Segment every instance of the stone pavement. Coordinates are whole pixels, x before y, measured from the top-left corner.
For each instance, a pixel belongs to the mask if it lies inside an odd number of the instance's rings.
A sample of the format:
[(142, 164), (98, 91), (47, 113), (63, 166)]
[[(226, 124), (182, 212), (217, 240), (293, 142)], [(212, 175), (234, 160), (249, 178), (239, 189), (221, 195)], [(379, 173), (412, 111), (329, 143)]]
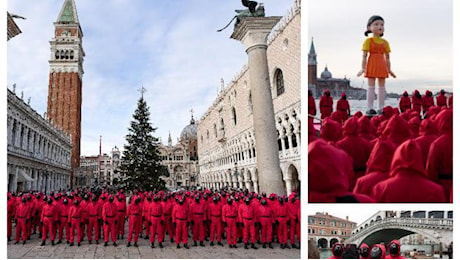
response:
[(238, 244), (238, 249), (230, 248), (224, 239), (223, 241), (224, 247), (218, 245), (210, 246), (209, 242), (205, 242), (205, 247), (195, 247), (191, 246), (189, 250), (182, 247), (178, 250), (175, 243), (171, 244), (168, 237), (164, 243), (164, 248), (160, 249), (157, 242), (155, 248), (151, 248), (148, 240), (140, 238), (138, 243), (139, 247), (126, 247), (127, 239), (117, 241), (118, 246), (114, 247), (110, 241), (106, 248), (103, 242), (97, 245), (93, 243), (90, 245), (86, 239), (82, 242), (80, 247), (77, 247), (77, 243), (71, 247), (67, 243), (52, 246), (48, 238), (46, 246), (40, 246), (42, 240), (38, 238), (38, 234), (31, 235), (31, 239), (24, 245), (22, 245), (22, 240), (15, 246), (14, 239), (8, 243), (7, 250), (7, 258), (25, 258), (29, 259), (33, 258), (44, 259), (50, 258), (59, 259), (64, 259), (73, 258), (84, 259), (88, 258), (92, 259), (105, 258), (114, 259), (137, 258), (157, 258), (176, 259), (191, 258), (214, 259), (220, 259), (224, 258), (251, 259), (257, 258), (262, 259), (277, 259), (300, 258), (300, 249), (281, 249), (279, 244), (274, 243), (274, 249), (264, 248), (257, 243), (258, 250), (251, 249), (245, 250), (243, 244)]

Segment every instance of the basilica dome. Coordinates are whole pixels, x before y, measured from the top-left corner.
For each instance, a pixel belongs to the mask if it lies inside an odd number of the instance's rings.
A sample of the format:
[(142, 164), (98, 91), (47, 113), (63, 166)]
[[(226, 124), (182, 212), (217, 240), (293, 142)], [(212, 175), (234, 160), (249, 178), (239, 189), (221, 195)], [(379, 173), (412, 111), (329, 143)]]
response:
[(332, 75), (330, 71), (329, 73), (327, 66), (326, 66), (323, 72), (322, 72), (320, 77), (322, 78), (320, 79), (328, 79), (332, 78)]
[(182, 131), (180, 137), (181, 140), (196, 140), (197, 138), (197, 126), (193, 117), (193, 115), (190, 121), (190, 124), (185, 127)]

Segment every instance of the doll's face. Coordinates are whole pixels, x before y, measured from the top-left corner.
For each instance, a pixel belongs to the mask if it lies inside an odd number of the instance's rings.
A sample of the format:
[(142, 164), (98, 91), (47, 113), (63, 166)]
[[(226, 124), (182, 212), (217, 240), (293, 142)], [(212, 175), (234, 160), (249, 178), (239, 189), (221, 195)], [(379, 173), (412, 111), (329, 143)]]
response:
[(381, 36), (384, 32), (384, 21), (380, 20), (376, 20), (370, 24), (368, 29), (375, 35)]

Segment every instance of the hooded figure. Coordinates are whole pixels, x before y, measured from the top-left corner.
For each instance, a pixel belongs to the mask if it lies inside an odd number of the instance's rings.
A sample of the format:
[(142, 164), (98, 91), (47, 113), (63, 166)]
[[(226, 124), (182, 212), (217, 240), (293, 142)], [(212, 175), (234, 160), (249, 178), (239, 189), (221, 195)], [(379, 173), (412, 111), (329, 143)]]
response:
[(333, 100), (331, 96), (330, 97), (330, 93), (329, 89), (325, 89), (320, 99), (319, 106), (321, 115), (321, 119), (323, 119), (331, 115), (333, 108)]
[(360, 259), (369, 259), (370, 257), (370, 251), (371, 251), (369, 246), (365, 243), (362, 243), (359, 249)]
[(414, 142), (420, 147), (422, 154), (423, 161), (423, 165), (426, 165), (427, 158), (430, 146), (437, 138), (437, 131), (436, 126), (433, 120), (429, 119), (426, 119), (421, 122), (419, 132), (420, 136), (414, 139)]
[(344, 245), (340, 243), (336, 243), (332, 246), (331, 250), (333, 254), (333, 255), (328, 258), (329, 259), (342, 259), (342, 255), (344, 251)]
[(343, 126), (343, 133), (344, 137), (339, 141), (337, 142), (337, 146), (343, 150), (352, 158), (353, 162), (353, 169), (354, 173), (350, 189), (353, 189), (357, 178), (363, 176), (366, 170), (366, 164), (369, 158), (372, 149), (372, 145), (369, 141), (362, 137), (358, 136), (358, 120), (356, 117), (352, 117), (347, 120)]
[(422, 99), (421, 95), (418, 90), (415, 90), (412, 95), (412, 109), (419, 113), (421, 112), (422, 104)]
[(323, 119), (323, 123), (321, 128), (320, 137), (326, 141), (335, 143), (335, 142), (339, 141), (342, 137), (342, 132), (341, 128), (342, 128), (341, 124), (335, 121), (330, 118)]
[(373, 200), (367, 196), (355, 194), (349, 192), (349, 186), (353, 176), (353, 168), (351, 159), (343, 150), (336, 148), (322, 140), (318, 140), (311, 143), (308, 148), (309, 164), (308, 166), (309, 198), (310, 203), (318, 202), (323, 203), (346, 202), (373, 202)]
[(435, 123), (437, 124), (437, 128), (440, 135), (431, 145), (428, 154), (426, 166), (428, 176), (431, 180), (435, 181), (443, 186), (445, 193), (446, 200), (449, 201), (452, 186), (453, 176), (453, 109), (444, 109), (436, 116)]
[(399, 240), (393, 240), (388, 244), (387, 248), (388, 248), (389, 255), (386, 256), (387, 259), (405, 259), (405, 258), (401, 256), (400, 251), (400, 245), (398, 241)]
[(368, 117), (364, 116), (363, 116), (358, 119), (358, 135), (364, 138), (369, 141), (371, 141), (376, 138), (376, 130), (374, 126), (370, 123), (370, 119)]
[(337, 102), (336, 111), (338, 111), (340, 113), (342, 122), (346, 121), (350, 115), (350, 106), (345, 93), (343, 92), (341, 93), (341, 97)]
[(447, 97), (445, 96), (445, 92), (442, 88), (439, 94), (436, 98), (436, 105), (439, 107), (446, 107), (447, 105)]
[(313, 94), (311, 90), (308, 90), (308, 114), (311, 115), (315, 116), (316, 114), (316, 105), (315, 100)]
[(419, 135), (419, 130), (421, 122), (421, 121), (419, 117), (412, 117), (408, 122), (410, 134), (410, 138), (417, 138)]
[(396, 148), (390, 141), (379, 138), (372, 150), (367, 163), (366, 175), (358, 179), (354, 188), (353, 192), (370, 196), (372, 195), (372, 190), (375, 185), (385, 180), (389, 177), (389, 173), (392, 159)]
[(408, 122), (407, 122), (398, 115), (393, 115), (388, 121), (384, 130), (383, 131), (382, 135), (383, 137), (388, 139), (392, 142), (397, 146), (398, 146), (405, 141), (411, 137), (411, 134), (409, 128)]
[(437, 202), (445, 202), (446, 200), (442, 187), (426, 177), (426, 172), (423, 163), (422, 154), (418, 145), (412, 140), (408, 140), (399, 146), (395, 152), (392, 161), (390, 173), (390, 178), (377, 184), (373, 189), (372, 197), (378, 202), (393, 203), (415, 203), (420, 202), (424, 203)]
[(316, 130), (315, 128), (312, 120), (308, 120), (308, 143), (312, 143), (311, 142), (318, 139)]
[(386, 257), (385, 245), (377, 244), (373, 246), (370, 251), (370, 259), (385, 259)]
[(401, 113), (411, 108), (411, 101), (409, 96), (407, 92), (408, 91), (404, 91), (404, 92), (400, 99), (399, 105)]
[(428, 90), (426, 90), (426, 92), (424, 96), (422, 98), (422, 103), (423, 113), (426, 113), (431, 106), (434, 106), (434, 97), (432, 96), (432, 92)]

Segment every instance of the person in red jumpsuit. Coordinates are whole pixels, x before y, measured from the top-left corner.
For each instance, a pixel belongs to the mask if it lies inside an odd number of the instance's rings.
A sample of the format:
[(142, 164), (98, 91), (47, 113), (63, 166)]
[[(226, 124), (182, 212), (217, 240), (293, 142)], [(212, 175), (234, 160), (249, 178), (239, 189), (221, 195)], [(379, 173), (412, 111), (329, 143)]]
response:
[(314, 93), (310, 90), (308, 90), (308, 114), (312, 116), (315, 116), (317, 112), (316, 109), (316, 105), (315, 100), (313, 94)]
[(255, 243), (255, 223), (256, 213), (253, 205), (250, 204), (250, 199), (251, 198), (247, 197), (244, 200), (244, 204), (241, 204), (239, 208), (238, 212), (240, 223), (242, 223), (243, 231), (243, 241), (245, 244), (245, 249), (249, 248), (249, 238), (250, 236), (251, 244), (251, 248), (256, 249), (258, 249), (257, 248), (254, 243)]
[(30, 219), (28, 221), (26, 225), (26, 232), (27, 238), (29, 241), (31, 237), (32, 225), (34, 221), (34, 217), (35, 201), (32, 200), (32, 197), (30, 192), (27, 196), (27, 202), (26, 204), (29, 208)]
[[(411, 139), (398, 146), (393, 156), (390, 172), (388, 179), (377, 184), (373, 189), (372, 196), (377, 202), (390, 203), (419, 203), (442, 202), (447, 202), (444, 194), (442, 186), (432, 181), (427, 178), (420, 147)], [(431, 191), (429, 192), (422, 192), (424, 191)]]
[(184, 197), (183, 199), (182, 197), (178, 199), (178, 202), (174, 207), (172, 211), (172, 220), (174, 225), (176, 229), (176, 233), (175, 236), (177, 248), (181, 248), (180, 247), (181, 240), (187, 250), (188, 248), (189, 250), (188, 241), (188, 233), (187, 226), (189, 222), (189, 216), (188, 207), (184, 202)]
[(446, 201), (449, 201), (453, 180), (453, 109), (443, 109), (436, 117), (435, 122), (437, 126), (437, 130), (440, 135), (431, 145), (428, 153), (426, 167), (427, 172), (430, 179), (442, 185), (444, 189)]
[(15, 220), (16, 205), (16, 201), (8, 191), (7, 202), (7, 233), (8, 241), (11, 241), (12, 229), (12, 222), (14, 218)]
[(389, 173), (392, 160), (396, 147), (393, 143), (387, 140), (379, 138), (375, 144), (372, 150), (367, 163), (366, 175), (357, 179), (353, 192), (356, 193), (371, 196), (373, 187), (377, 184), (389, 178)]
[(259, 223), (261, 227), (261, 241), (263, 245), (262, 247), (265, 248), (267, 247), (267, 243), (269, 248), (273, 249), (272, 243), (273, 231), (273, 223), (275, 223), (275, 217), (273, 209), (269, 206), (267, 204), (267, 200), (265, 199), (261, 199), (261, 204), (258, 208), (258, 217), (260, 222)]
[(375, 127), (370, 123), (370, 119), (366, 116), (363, 116), (358, 119), (358, 136), (362, 137), (367, 140), (370, 141), (371, 141), (376, 138), (376, 134), (375, 136), (376, 131)]
[(448, 99), (448, 107), (452, 109), (453, 107), (453, 92)]
[(409, 96), (407, 91), (404, 91), (404, 92), (400, 99), (399, 104), (400, 112), (402, 113), (409, 109), (411, 109), (411, 100)]
[(321, 97), (319, 102), (319, 106), (321, 115), (321, 119), (323, 119), (331, 115), (333, 110), (333, 100), (331, 96), (330, 97), (330, 93), (329, 89), (325, 89), (322, 96)]
[(288, 209), (287, 205), (284, 203), (284, 199), (283, 197), (279, 197), (279, 204), (275, 207), (274, 212), (275, 210), (275, 222), (278, 228), (277, 236), (280, 244), (281, 249), (286, 249), (284, 248), (290, 249), (289, 245), (287, 244), (288, 238), (288, 222), (289, 218)]
[(97, 245), (98, 243), (99, 245), (100, 233), (100, 221), (98, 220), (102, 218), (102, 209), (98, 201), (97, 197), (93, 195), (93, 196), (90, 203), (89, 203), (87, 207), (89, 220), (88, 222), (87, 235), (89, 244), (92, 244), (93, 231), (94, 233), (94, 239)]
[(123, 195), (122, 194), (121, 196), (122, 192), (118, 197), (116, 204), (117, 208), (117, 219), (118, 223), (117, 228), (117, 238), (119, 238), (124, 239), (125, 227), (126, 210), (127, 210), (126, 202)]
[(429, 119), (426, 119), (421, 122), (420, 127), (420, 132), (419, 130), (420, 136), (414, 139), (414, 140), (420, 148), (422, 152), (423, 164), (424, 165), (426, 165), (429, 149), (432, 143), (438, 138), (437, 133), (437, 129), (435, 124), (433, 120)]
[(155, 234), (159, 234), (158, 235), (159, 248), (163, 248), (163, 244), (164, 234), (163, 227), (164, 223), (163, 208), (159, 195), (155, 195), (154, 198), (154, 202), (150, 204), (150, 207), (148, 211), (150, 230), (150, 236), (151, 248), (154, 248), (155, 238)]
[[(291, 247), (294, 248), (299, 248), (300, 250), (300, 201), (301, 200), (297, 199), (297, 194), (293, 193), (291, 193), (288, 205), (288, 209), (290, 224), (289, 232)], [(299, 242), (299, 246), (297, 246), (295, 238), (297, 235), (297, 239)]]
[(130, 203), (127, 210), (127, 215), (129, 219), (129, 223), (128, 242), (127, 247), (131, 247), (132, 236), (134, 231), (134, 247), (138, 247), (139, 229), (137, 228), (139, 224), (142, 220), (142, 207), (140, 206), (140, 202), (141, 200), (139, 196), (134, 199), (134, 203)]
[(337, 142), (337, 146), (343, 150), (352, 158), (353, 162), (354, 175), (350, 184), (350, 189), (353, 189), (356, 181), (359, 177), (363, 176), (366, 171), (366, 164), (369, 158), (372, 149), (372, 145), (369, 141), (362, 137), (358, 136), (358, 119), (355, 117), (350, 117), (343, 126), (343, 134), (344, 136), (341, 140)]
[(369, 259), (370, 257), (370, 248), (366, 243), (362, 243), (360, 247), (359, 246), (359, 251), (360, 259)]
[(192, 230), (194, 245), (192, 246), (197, 246), (197, 240), (201, 241), (200, 242), (200, 246), (205, 246), (204, 243), (204, 237), (205, 233), (204, 226), (206, 219), (207, 221), (207, 215), (206, 217), (207, 211), (206, 205), (205, 203), (200, 201), (200, 195), (196, 195), (195, 200), (195, 202), (191, 204), (190, 208), (191, 220)]
[(342, 125), (339, 123), (333, 120), (330, 117), (325, 119), (324, 118), (320, 132), (320, 136), (323, 140), (334, 143), (338, 141), (342, 138)]
[(351, 111), (350, 110), (350, 106), (345, 93), (343, 91), (341, 94), (341, 98), (337, 101), (336, 110), (337, 111), (339, 111), (341, 116), (341, 121), (342, 123), (346, 121), (350, 115)]
[[(309, 164), (308, 165), (308, 180), (309, 186), (308, 190), (309, 194), (308, 198), (310, 203), (353, 202), (376, 202), (368, 196), (349, 192), (350, 181), (353, 176), (353, 170), (352, 159), (342, 150), (331, 145), (320, 139), (309, 144), (308, 149)], [(331, 163), (331, 157), (334, 162), (335, 163)]]
[(233, 204), (233, 199), (229, 197), (227, 200), (227, 204), (222, 207), (222, 220), (224, 224), (224, 227), (226, 227), (227, 240), (230, 248), (237, 248), (236, 241), (237, 243), (237, 223), (238, 211), (238, 207), (235, 202)]
[(49, 232), (51, 242), (54, 247), (55, 231), (55, 225), (58, 220), (59, 219), (57, 214), (56, 207), (53, 203), (53, 201), (50, 197), (47, 202), (47, 205), (44, 206), (40, 218), (40, 220), (43, 224), (43, 228), (42, 241), (41, 246), (44, 246), (46, 243), (46, 239)]
[(210, 246), (214, 246), (214, 240), (216, 239), (218, 245), (223, 246), (221, 242), (222, 235), (223, 231), (222, 222), (222, 204), (218, 202), (218, 197), (214, 196), (212, 201), (214, 201), (208, 205), (208, 214), (207, 218), (211, 220), (210, 231)]
[(432, 95), (432, 92), (428, 90), (426, 90), (426, 92), (424, 96), (422, 98), (422, 110), (423, 114), (426, 114), (427, 110), (428, 112), (429, 107), (434, 106), (434, 99)]
[(15, 215), (16, 219), (16, 240), (15, 244), (18, 244), (20, 239), (21, 234), (22, 234), (23, 244), (25, 244), (27, 240), (26, 225), (27, 225), (30, 218), (30, 210), (27, 204), (27, 201), (25, 197), (21, 197), (21, 203), (16, 207), (16, 211)]
[(172, 215), (173, 202), (169, 199), (169, 195), (164, 195), (162, 204), (163, 204), (164, 225), (164, 233), (168, 233), (170, 240), (171, 244), (174, 240), (174, 227), (172, 222), (171, 213)]
[(75, 231), (76, 229), (77, 237), (77, 242), (79, 247), (81, 244), (81, 236), (82, 238), (81, 231), (81, 209), (79, 204), (80, 204), (78, 199), (74, 199), (74, 205), (70, 207), (68, 219), (68, 223), (70, 224), (70, 240), (69, 238), (70, 243), (69, 246), (73, 246), (74, 245), (74, 241)]
[(114, 198), (112, 195), (109, 199), (109, 202), (104, 205), (102, 211), (102, 216), (104, 223), (104, 246), (108, 246), (109, 236), (109, 232), (111, 236), (111, 240), (113, 241), (113, 246), (117, 246), (116, 240), (117, 240), (116, 236), (117, 228), (117, 218), (116, 220), (117, 214), (117, 208), (115, 203), (114, 202)]
[(394, 143), (395, 146), (399, 146), (402, 143), (407, 140), (411, 137), (411, 134), (409, 129), (409, 125), (407, 121), (403, 119), (397, 114), (391, 117), (387, 122), (388, 122), (385, 127), (382, 133), (382, 136), (387, 139)]
[(422, 106), (422, 97), (418, 90), (415, 90), (412, 95), (411, 101), (412, 105), (412, 109), (419, 113), (421, 112)]
[(34, 200), (34, 208), (33, 210), (34, 220), (32, 223), (32, 234), (36, 234), (37, 226), (39, 229), (39, 233), (41, 233), (42, 228), (40, 223), (41, 209), (43, 208), (43, 204), (44, 205), (40, 194), (36, 194)]
[(82, 217), (81, 218), (81, 241), (85, 240), (84, 239), (85, 234), (87, 234), (87, 228), (89, 221), (87, 205), (88, 207), (88, 200), (89, 198), (87, 194), (86, 193), (83, 197), (83, 198), (80, 203), (81, 213)]
[(405, 258), (401, 256), (400, 251), (400, 245), (398, 241), (399, 240), (393, 240), (388, 244), (387, 248), (388, 248), (389, 255), (386, 256), (386, 259), (405, 259)]
[[(152, 202), (152, 199), (150, 195), (147, 195), (142, 204), (143, 208), (143, 220), (141, 225), (143, 224), (145, 228), (146, 232), (145, 236), (144, 237), (145, 239), (149, 239), (150, 227), (149, 220), (149, 216), (148, 211)], [(141, 226), (141, 232), (143, 231)]]
[(343, 255), (345, 248), (344, 250), (344, 245), (340, 243), (336, 243), (332, 246), (331, 250), (333, 254), (333, 255), (328, 258), (329, 259), (342, 259), (342, 253)]
[(447, 97), (445, 96), (445, 92), (442, 88), (439, 94), (436, 98), (436, 105), (439, 107), (447, 107)]

